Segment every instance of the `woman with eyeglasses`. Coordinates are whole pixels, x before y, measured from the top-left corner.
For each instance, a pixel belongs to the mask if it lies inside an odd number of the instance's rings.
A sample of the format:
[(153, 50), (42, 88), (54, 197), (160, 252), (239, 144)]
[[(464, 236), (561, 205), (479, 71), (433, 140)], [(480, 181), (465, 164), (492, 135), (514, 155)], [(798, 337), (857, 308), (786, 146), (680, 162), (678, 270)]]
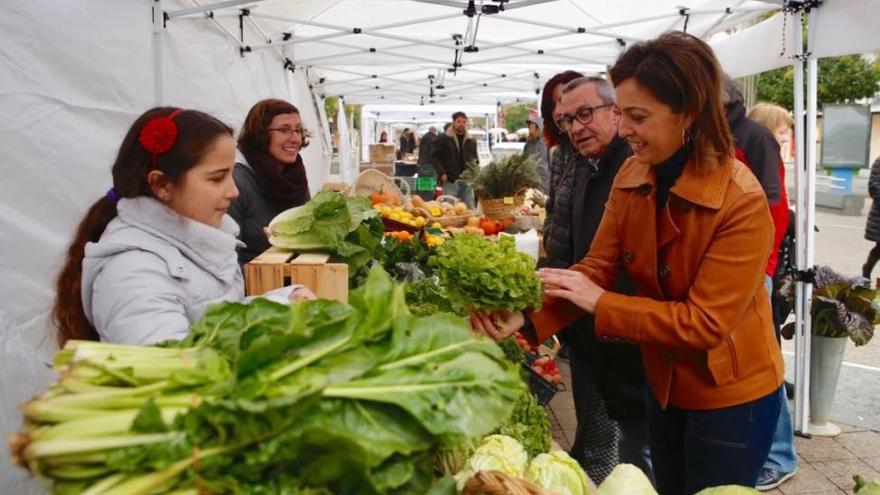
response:
[[(630, 342), (640, 345), (649, 386), (646, 398), (649, 442), (657, 488), (661, 495), (693, 494), (707, 487), (731, 484), (754, 486), (769, 451), (781, 404), (778, 392), (783, 377), (782, 356), (773, 329), (770, 302), (764, 287), (764, 271), (772, 246), (773, 228), (765, 193), (748, 167), (734, 158), (732, 139), (720, 98), (721, 72), (711, 48), (702, 40), (681, 32), (671, 32), (649, 41), (637, 43), (623, 53), (608, 73), (615, 84), (620, 115), (619, 134), (627, 139), (634, 153), (617, 174), (601, 224), (587, 256), (569, 269), (542, 269), (540, 275), (546, 291), (542, 310), (529, 314), (537, 341), (585, 315), (594, 314), (597, 338)], [(498, 340), (523, 324), (523, 314), (476, 313), (470, 317), (473, 328)], [(613, 292), (611, 284), (623, 270), (634, 280), (639, 296), (629, 296)]]
[(270, 247), (265, 229), (276, 215), (290, 208), (302, 205), (310, 199), (310, 194), (307, 176), (300, 151), (309, 144), (307, 131), (303, 126), (299, 110), (293, 105), (280, 99), (267, 99), (259, 102), (250, 109), (238, 138), (237, 145), (245, 161), (236, 164), (233, 177), (240, 194), (230, 207), (229, 214), (239, 224), (241, 231), (240, 238), (246, 246), (239, 249), (239, 263), (244, 265)]

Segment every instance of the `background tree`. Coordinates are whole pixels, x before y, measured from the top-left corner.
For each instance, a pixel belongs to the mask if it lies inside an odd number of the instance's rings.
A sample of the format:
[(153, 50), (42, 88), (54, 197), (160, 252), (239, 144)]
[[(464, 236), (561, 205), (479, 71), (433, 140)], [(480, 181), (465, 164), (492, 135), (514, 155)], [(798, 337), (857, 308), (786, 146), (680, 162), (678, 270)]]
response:
[[(871, 97), (878, 91), (878, 82), (880, 82), (880, 65), (877, 61), (871, 62), (857, 55), (819, 59), (818, 90), (818, 102), (820, 106), (825, 103), (847, 103)], [(793, 67), (784, 67), (759, 74), (757, 84), (757, 101), (769, 101), (793, 110)]]
[(504, 124), (505, 128), (514, 133), (517, 129), (527, 127), (527, 120), (530, 111), (535, 110), (537, 107), (535, 103), (529, 103), (525, 104), (514, 104), (506, 105), (503, 109), (505, 117)]

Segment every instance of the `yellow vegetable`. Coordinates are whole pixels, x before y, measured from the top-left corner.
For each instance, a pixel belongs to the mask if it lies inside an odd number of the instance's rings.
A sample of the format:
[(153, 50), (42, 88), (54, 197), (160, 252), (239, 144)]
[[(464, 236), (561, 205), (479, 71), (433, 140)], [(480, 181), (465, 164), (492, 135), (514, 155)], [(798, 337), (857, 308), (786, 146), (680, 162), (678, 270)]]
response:
[(392, 213), (387, 217), (391, 220), (398, 221), (402, 220), (399, 214), (395, 212), (396, 213)]
[(433, 207), (429, 209), (429, 213), (434, 217), (439, 217), (443, 214), (441, 208), (437, 207)]
[(442, 228), (442, 226), (439, 222), (435, 222), (431, 224), (432, 229), (433, 228)]

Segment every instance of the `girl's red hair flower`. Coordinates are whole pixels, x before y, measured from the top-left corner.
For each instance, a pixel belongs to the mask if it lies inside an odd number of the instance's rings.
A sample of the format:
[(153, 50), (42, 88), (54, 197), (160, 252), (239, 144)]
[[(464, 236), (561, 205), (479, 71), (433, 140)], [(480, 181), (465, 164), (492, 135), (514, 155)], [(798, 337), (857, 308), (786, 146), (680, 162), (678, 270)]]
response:
[(139, 141), (145, 150), (153, 155), (153, 167), (154, 169), (157, 155), (170, 151), (175, 145), (178, 135), (178, 127), (173, 118), (182, 110), (178, 109), (166, 116), (158, 116), (149, 120), (142, 129), (139, 135)]

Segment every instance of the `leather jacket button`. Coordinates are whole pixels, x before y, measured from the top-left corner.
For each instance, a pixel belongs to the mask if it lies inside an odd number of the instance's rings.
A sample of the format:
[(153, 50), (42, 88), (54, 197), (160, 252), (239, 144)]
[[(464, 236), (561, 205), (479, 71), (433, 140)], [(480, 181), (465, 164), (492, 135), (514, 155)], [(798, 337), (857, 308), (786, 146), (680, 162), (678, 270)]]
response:
[(626, 251), (623, 255), (623, 260), (627, 263), (632, 263), (634, 260), (634, 255), (635, 254), (630, 251)]
[(661, 278), (665, 278), (666, 277), (671, 273), (671, 269), (670, 267), (666, 265), (662, 265), (659, 271), (659, 274)]
[(647, 197), (650, 193), (652, 189), (651, 185), (646, 184), (641, 186), (638, 189), (639, 194), (644, 197)]

